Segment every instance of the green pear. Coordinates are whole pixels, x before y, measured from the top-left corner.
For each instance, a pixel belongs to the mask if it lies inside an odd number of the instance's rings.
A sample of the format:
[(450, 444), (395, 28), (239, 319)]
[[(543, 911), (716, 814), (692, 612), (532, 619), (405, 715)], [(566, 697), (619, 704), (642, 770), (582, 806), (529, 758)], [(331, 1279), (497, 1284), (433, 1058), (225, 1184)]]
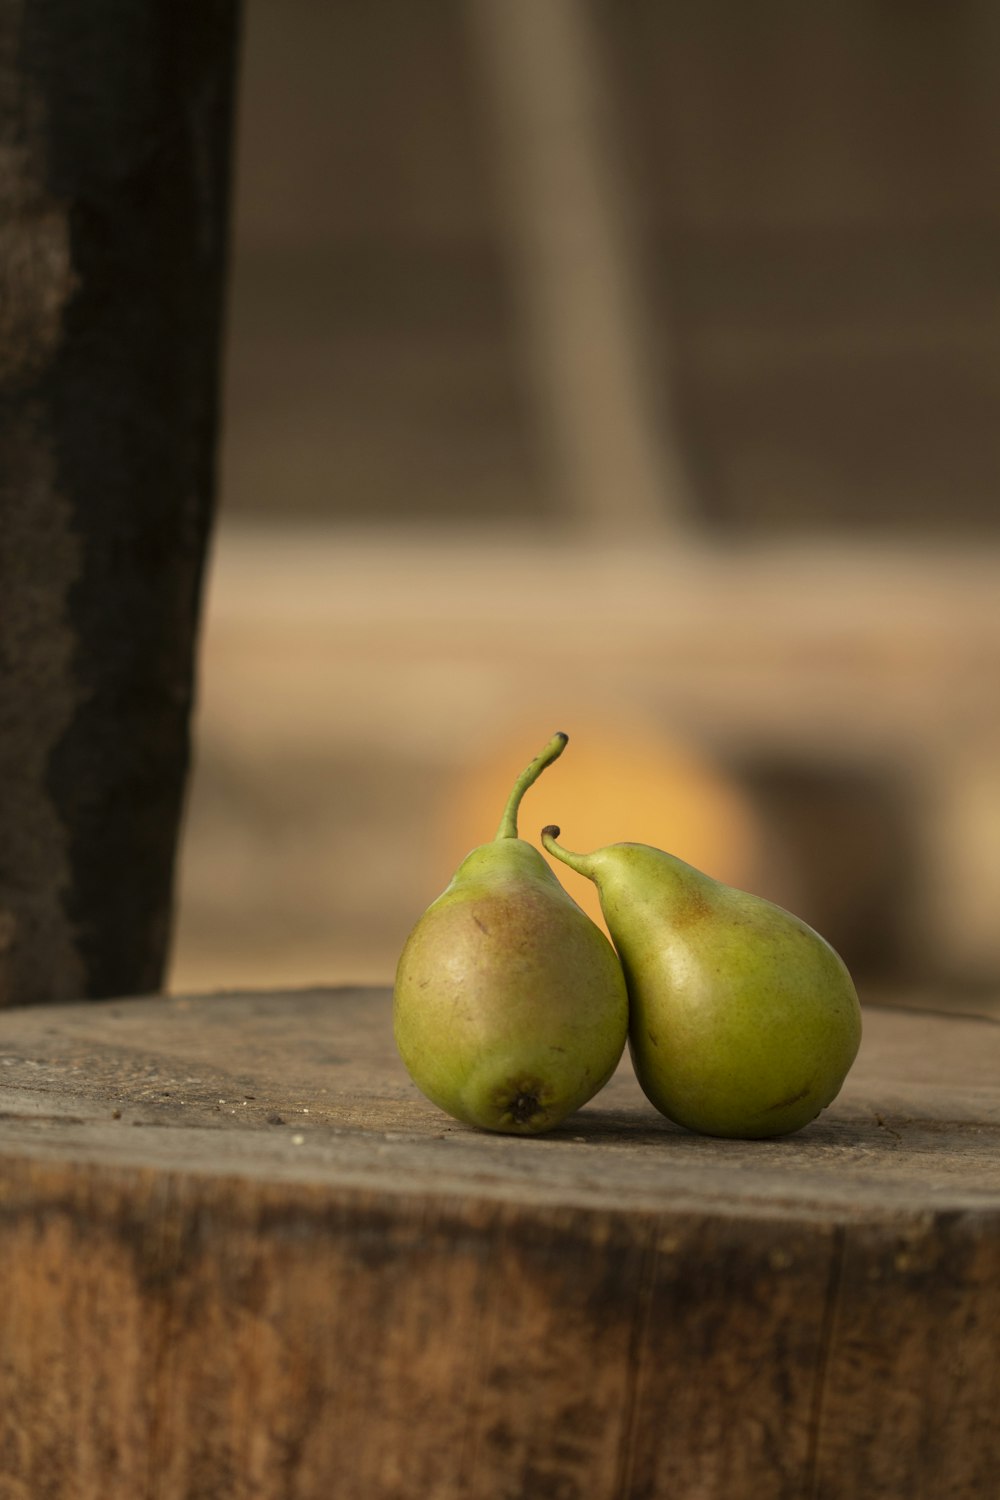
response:
[(551, 825), (542, 832), (542, 844), (551, 854), (596, 883), (607, 924), (625, 970), (630, 1002), (629, 1045), (638, 1081), (651, 1102), (671, 1120), (694, 1131), (717, 1136), (760, 1138), (791, 1133), (813, 1120), (837, 1095), (861, 1045), (861, 1011), (853, 982), (841, 958), (821, 936), (797, 917), (764, 899), (721, 884), (672, 855), (644, 844), (620, 843), (580, 856), (556, 844), (560, 829)]
[(463, 1122), (494, 1131), (533, 1134), (549, 1129), (589, 1100), (611, 1076), (625, 1048), (629, 1005), (620, 963), (605, 935), (564, 891), (542, 855), (516, 834), (520, 800), (542, 770), (561, 754), (568, 737), (558, 733), (518, 778), (493, 841), (476, 848), (463, 860), (450, 884), (419, 919), (400, 956), (394, 990), (394, 1031), (398, 1049), (414, 1083), (439, 1107)]

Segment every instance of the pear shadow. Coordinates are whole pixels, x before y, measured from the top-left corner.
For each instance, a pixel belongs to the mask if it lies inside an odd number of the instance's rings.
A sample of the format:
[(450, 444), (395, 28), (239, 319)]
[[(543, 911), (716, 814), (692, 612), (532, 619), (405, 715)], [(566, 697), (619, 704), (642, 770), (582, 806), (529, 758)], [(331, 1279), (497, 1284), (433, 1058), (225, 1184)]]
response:
[(572, 1117), (534, 1140), (572, 1142), (582, 1145), (670, 1148), (690, 1154), (718, 1158), (723, 1155), (760, 1158), (794, 1152), (799, 1158), (858, 1149), (898, 1152), (904, 1145), (903, 1138), (889, 1121), (881, 1123), (877, 1117), (818, 1119), (796, 1131), (784, 1135), (759, 1138), (713, 1136), (689, 1130), (666, 1119), (648, 1113), (588, 1108), (585, 1112)]

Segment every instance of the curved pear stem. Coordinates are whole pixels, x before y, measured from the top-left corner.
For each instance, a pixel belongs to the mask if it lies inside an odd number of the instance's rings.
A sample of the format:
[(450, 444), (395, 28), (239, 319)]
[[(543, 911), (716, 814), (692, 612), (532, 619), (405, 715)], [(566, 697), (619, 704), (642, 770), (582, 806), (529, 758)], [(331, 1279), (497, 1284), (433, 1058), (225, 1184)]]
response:
[(495, 836), (497, 840), (508, 838), (518, 838), (517, 819), (521, 801), (525, 793), (536, 780), (543, 770), (560, 756), (568, 740), (568, 736), (561, 732), (555, 734), (538, 756), (527, 766), (516, 781), (506, 806)]
[(546, 850), (565, 864), (582, 875), (592, 878), (592, 855), (583, 855), (566, 850), (555, 841), (562, 830), (556, 825), (548, 825), (541, 831), (541, 842)]

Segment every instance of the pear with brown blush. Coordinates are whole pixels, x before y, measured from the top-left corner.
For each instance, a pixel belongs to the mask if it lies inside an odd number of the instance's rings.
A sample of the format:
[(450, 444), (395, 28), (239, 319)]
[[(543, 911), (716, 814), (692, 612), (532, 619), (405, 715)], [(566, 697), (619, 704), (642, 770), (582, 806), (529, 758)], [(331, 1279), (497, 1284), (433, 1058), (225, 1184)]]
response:
[(562, 753), (568, 736), (558, 733), (517, 779), (494, 839), (470, 852), (449, 885), (421, 917), (408, 938), (398, 964), (394, 992), (394, 1031), (398, 1049), (414, 1083), (438, 1106), (459, 1120), (492, 1131), (533, 1134), (550, 1129), (590, 1099), (611, 1076), (624, 1050), (627, 1031), (627, 997), (621, 965), (608, 939), (565, 892), (540, 852), (517, 836), (517, 820), (521, 799), (544, 769)]
[(556, 843), (560, 830), (553, 825), (542, 831), (542, 844), (550, 854), (595, 882), (607, 924), (625, 970), (630, 1002), (629, 1044), (636, 1075), (649, 1100), (668, 1118), (692, 1130), (712, 1135), (751, 1138), (783, 1135), (807, 1125), (836, 1097), (857, 1054), (861, 1037), (861, 1010), (850, 974), (835, 950), (803, 920), (762, 898), (724, 885), (662, 850), (638, 843), (616, 843), (586, 855), (574, 854)]

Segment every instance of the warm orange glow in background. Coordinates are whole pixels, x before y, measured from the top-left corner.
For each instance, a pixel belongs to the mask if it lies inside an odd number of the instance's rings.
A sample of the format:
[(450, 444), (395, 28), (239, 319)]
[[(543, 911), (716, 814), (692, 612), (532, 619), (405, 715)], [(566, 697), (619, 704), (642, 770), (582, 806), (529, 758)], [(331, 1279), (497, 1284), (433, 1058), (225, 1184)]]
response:
[[(571, 737), (562, 756), (525, 795), (518, 824), (521, 837), (540, 847), (539, 832), (548, 823), (558, 823), (565, 846), (583, 853), (612, 842), (645, 842), (661, 847), (733, 886), (753, 886), (760, 859), (761, 834), (749, 802), (732, 780), (692, 746), (667, 738), (639, 719), (607, 726), (581, 719), (573, 724), (544, 726), (539, 718), (513, 724), (510, 733), (456, 783), (442, 822), (442, 861), (453, 868), (472, 847), (492, 836), (516, 773), (560, 727)], [(594, 884), (558, 862), (550, 860), (562, 885), (594, 920), (604, 926)]]

